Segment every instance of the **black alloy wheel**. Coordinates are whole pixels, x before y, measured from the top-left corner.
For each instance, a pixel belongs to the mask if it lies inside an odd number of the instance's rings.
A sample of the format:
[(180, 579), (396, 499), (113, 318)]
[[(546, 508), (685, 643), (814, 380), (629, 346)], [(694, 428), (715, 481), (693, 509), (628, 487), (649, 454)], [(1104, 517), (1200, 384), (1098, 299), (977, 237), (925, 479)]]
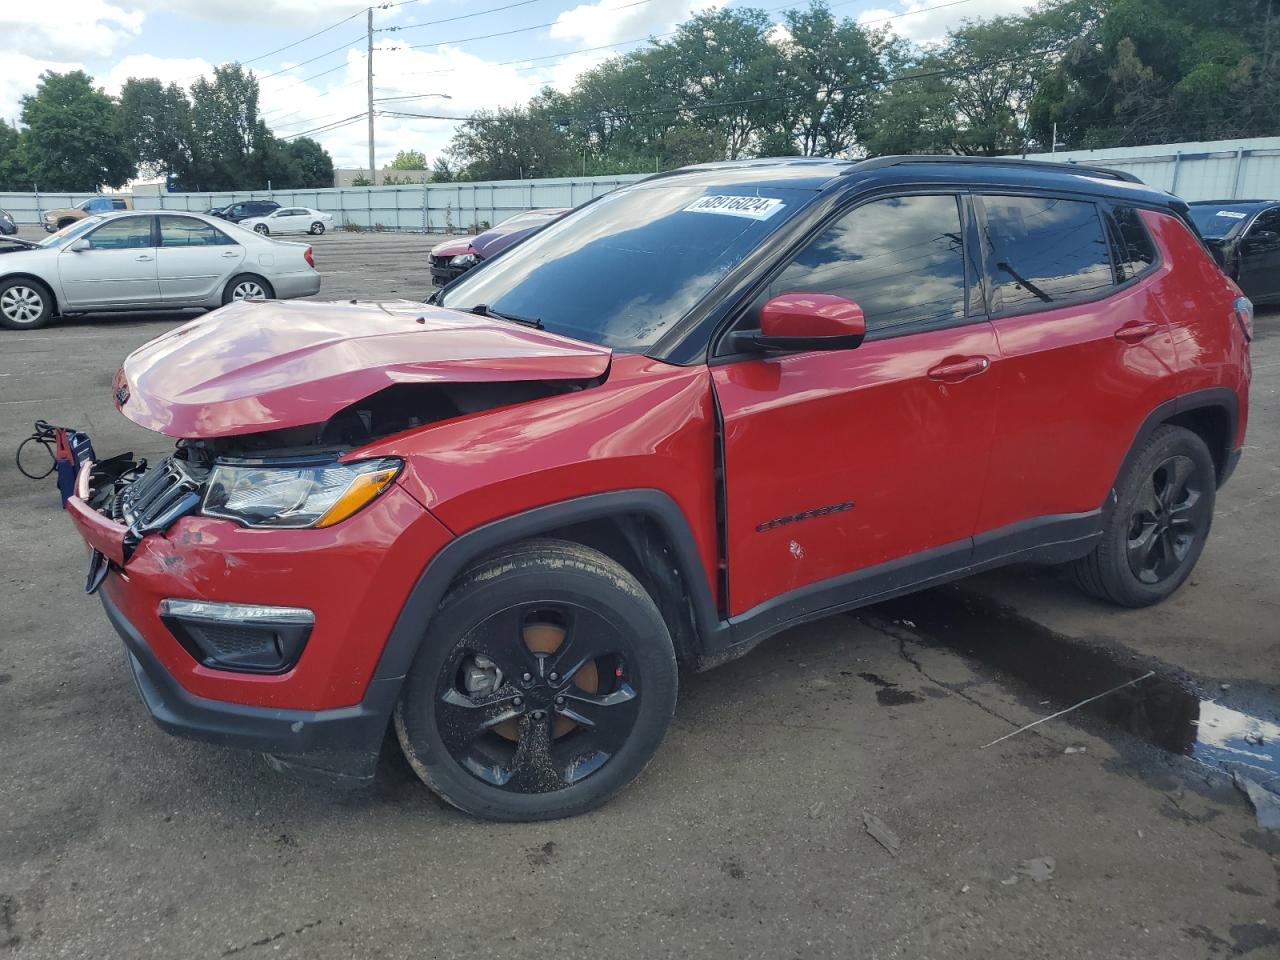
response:
[(450, 803), (476, 815), (505, 820), (535, 820), (568, 816), (597, 806), (636, 776), (651, 757), (670, 723), (676, 694), (676, 665), (669, 633), (653, 602), (626, 569), (596, 551), (563, 541), (530, 541), (482, 563), (461, 577), (443, 602), (408, 678), (396, 715), (396, 727), (405, 755), (420, 777)]
[(1216, 494), (1217, 475), (1213, 458), (1203, 438), (1182, 426), (1164, 425), (1155, 430), (1115, 486), (1116, 499), (1104, 526), (1102, 538), (1091, 552), (1070, 566), (1076, 583), (1090, 595), (1124, 606), (1139, 607), (1159, 602), (1173, 593), (1188, 578), (1205, 546), (1211, 528)]
[(1128, 562), (1133, 575), (1143, 583), (1154, 585), (1174, 575), (1186, 560), (1193, 546), (1208, 524), (1203, 487), (1209, 478), (1202, 477), (1194, 461), (1186, 455), (1176, 455), (1161, 462), (1151, 474), (1130, 518), (1127, 545)]

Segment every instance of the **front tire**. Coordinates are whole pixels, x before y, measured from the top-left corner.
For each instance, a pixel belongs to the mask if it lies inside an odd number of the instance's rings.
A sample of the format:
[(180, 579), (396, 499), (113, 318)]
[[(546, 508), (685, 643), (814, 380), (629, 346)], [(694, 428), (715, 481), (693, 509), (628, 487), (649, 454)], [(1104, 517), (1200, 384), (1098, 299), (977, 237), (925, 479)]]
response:
[(37, 329), (46, 325), (53, 311), (53, 296), (43, 285), (24, 278), (15, 278), (0, 282), (0, 326), (15, 330), (28, 330)]
[(262, 300), (274, 298), (274, 292), (270, 283), (262, 277), (251, 274), (241, 274), (232, 278), (226, 285), (222, 299), (224, 305), (241, 300)]
[(266, 224), (258, 224), (253, 227), (254, 232), (262, 236), (269, 236), (270, 231)]
[(625, 567), (596, 551), (565, 541), (543, 540), (520, 543), (471, 567), (453, 584), (427, 629), (425, 640), (408, 674), (395, 714), (395, 728), (405, 756), (419, 777), (447, 802), (475, 816), (504, 821), (534, 821), (572, 816), (597, 807), (636, 777), (650, 760), (671, 724), (677, 693), (677, 668), (670, 634), (652, 599)]
[(315, 235), (322, 235), (325, 231), (325, 226), (323, 222), (318, 221), (311, 224), (309, 231), (310, 234)]
[(1166, 424), (1155, 431), (1117, 488), (1117, 502), (1107, 521), (1101, 541), (1089, 555), (1073, 563), (1071, 571), (1077, 584), (1088, 594), (1125, 607), (1144, 607), (1161, 601), (1176, 591), (1191, 573), (1204, 548), (1211, 526), (1216, 496), (1216, 472), (1213, 458), (1204, 441), (1194, 431)]

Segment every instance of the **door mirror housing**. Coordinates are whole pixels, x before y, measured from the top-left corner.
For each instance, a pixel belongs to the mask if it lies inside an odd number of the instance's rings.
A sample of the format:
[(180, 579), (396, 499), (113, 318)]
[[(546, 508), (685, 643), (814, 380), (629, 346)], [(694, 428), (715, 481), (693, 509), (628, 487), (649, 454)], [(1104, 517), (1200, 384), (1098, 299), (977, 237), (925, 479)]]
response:
[(68, 249), (73, 252), (83, 252), (91, 249), (91, 245), (88, 239), (84, 238), (79, 238), (72, 242)]
[(831, 294), (799, 292), (789, 292), (769, 299), (761, 308), (759, 314), (760, 329), (738, 331), (733, 336), (733, 346), (736, 351), (804, 351), (852, 349), (861, 344), (866, 334), (865, 316), (860, 306), (851, 300)]

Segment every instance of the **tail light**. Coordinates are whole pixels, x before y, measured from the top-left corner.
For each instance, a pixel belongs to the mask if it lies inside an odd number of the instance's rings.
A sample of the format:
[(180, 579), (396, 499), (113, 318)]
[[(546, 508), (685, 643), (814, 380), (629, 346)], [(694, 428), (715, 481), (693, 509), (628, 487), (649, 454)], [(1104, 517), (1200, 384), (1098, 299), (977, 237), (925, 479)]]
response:
[(1247, 341), (1252, 341), (1254, 334), (1254, 308), (1252, 302), (1246, 297), (1242, 296), (1235, 299), (1233, 307), (1236, 319)]
[(307, 247), (303, 256), (308, 265), (313, 269), (315, 269), (315, 264), (312, 247)]

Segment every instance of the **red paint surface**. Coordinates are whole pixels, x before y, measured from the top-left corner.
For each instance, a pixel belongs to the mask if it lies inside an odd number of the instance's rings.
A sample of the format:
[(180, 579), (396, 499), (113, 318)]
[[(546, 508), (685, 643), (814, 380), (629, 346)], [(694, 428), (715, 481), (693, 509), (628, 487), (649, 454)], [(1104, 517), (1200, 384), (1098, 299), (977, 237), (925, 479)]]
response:
[(605, 348), (510, 323), (404, 301), (381, 305), (292, 301), (245, 302), (221, 308), (182, 326), (132, 352), (122, 367), (130, 394), (120, 411), (140, 426), (177, 438), (210, 438), (320, 423), (350, 404), (396, 383), (477, 382), (596, 378), (607, 370), (611, 353)]

